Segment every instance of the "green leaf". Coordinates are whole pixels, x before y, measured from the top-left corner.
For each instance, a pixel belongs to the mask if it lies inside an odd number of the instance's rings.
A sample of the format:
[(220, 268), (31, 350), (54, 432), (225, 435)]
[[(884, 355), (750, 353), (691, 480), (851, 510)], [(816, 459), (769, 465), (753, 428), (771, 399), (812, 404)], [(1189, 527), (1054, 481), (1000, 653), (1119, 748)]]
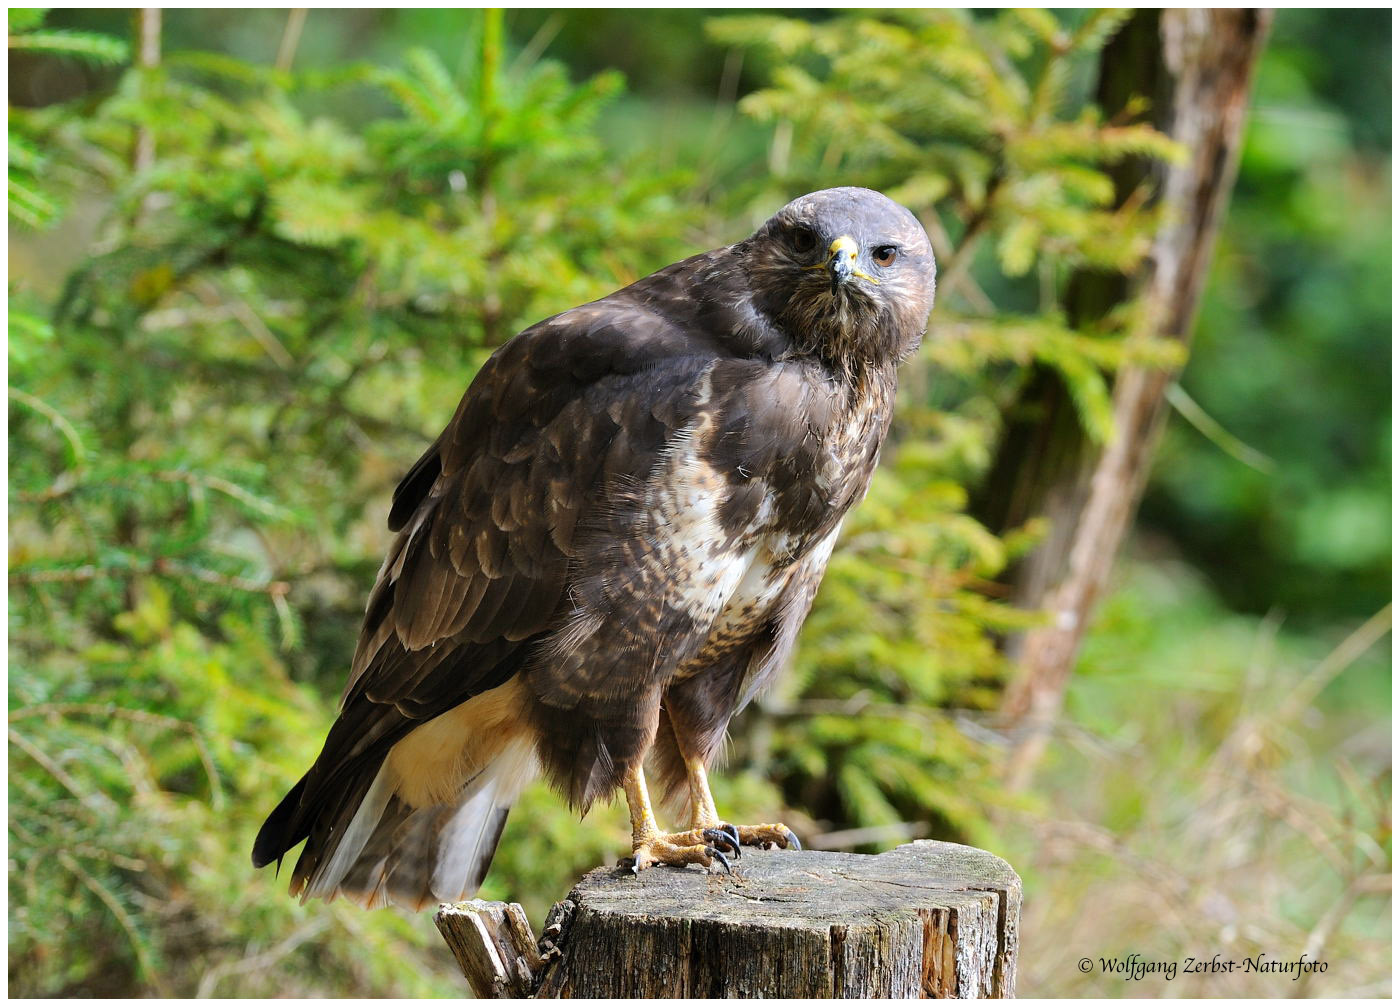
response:
[(23, 8), (9, 8), (8, 13), (8, 28), (11, 35), (21, 32), (29, 31), (41, 25), (47, 14), (48, 8), (29, 9)]
[(34, 229), (41, 229), (53, 223), (58, 217), (61, 211), (61, 206), (56, 199), (45, 193), (31, 182), (11, 174), (8, 179), (8, 199), (9, 215), (12, 220)]
[(34, 52), (49, 55), (67, 56), (98, 65), (116, 66), (128, 61), (130, 50), (126, 43), (121, 40), (107, 36), (84, 32), (51, 29), (10, 36), (9, 49)]

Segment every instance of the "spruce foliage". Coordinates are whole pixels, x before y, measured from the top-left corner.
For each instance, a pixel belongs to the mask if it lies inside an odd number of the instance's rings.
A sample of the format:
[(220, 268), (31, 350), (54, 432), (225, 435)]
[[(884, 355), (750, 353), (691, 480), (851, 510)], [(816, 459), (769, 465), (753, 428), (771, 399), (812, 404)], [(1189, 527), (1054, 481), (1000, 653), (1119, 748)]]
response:
[[(879, 187), (912, 207), (931, 231), (941, 263), (940, 302), (924, 352), (907, 366), (897, 425), (870, 497), (851, 517), (788, 682), (736, 724), (731, 771), (717, 776), (717, 798), (735, 821), (785, 819), (808, 832), (888, 825), (882, 846), (912, 833), (976, 839), (998, 794), (979, 729), (1005, 672), (995, 638), (1034, 617), (1004, 606), (990, 580), (1044, 529), (993, 536), (963, 513), (969, 488), (985, 468), (1005, 408), (1032, 363), (1063, 373), (1089, 430), (1109, 436), (1106, 375), (1130, 355), (1164, 360), (1125, 310), (1088, 331), (1068, 328), (1060, 298), (1069, 269), (1133, 270), (1157, 222), (1140, 201), (1115, 206), (1109, 168), (1124, 155), (1171, 156), (1163, 138), (1141, 127), (1101, 121), (1084, 93), (1085, 70), (1120, 16), (853, 14), (817, 24), (781, 18), (722, 18), (715, 37), (762, 51), (772, 81), (742, 108), (774, 130), (768, 165), (703, 211), (686, 194), (688, 175), (609, 153), (595, 121), (622, 84), (612, 73), (577, 83), (551, 62), (520, 65), (505, 46), (500, 13), (473, 14), (470, 58), (453, 68), (428, 49), (407, 52), (401, 62), (294, 74), (204, 51), (167, 53), (158, 67), (126, 70), (100, 102), (11, 116), (11, 211), (26, 227), (53, 227), (78, 197), (107, 210), (83, 257), (57, 291), (11, 289), (10, 975), (13, 992), (32, 995), (450, 993), (459, 985), (425, 921), (292, 903), (246, 860), (257, 824), (315, 755), (345, 675), (366, 592), (389, 539), (383, 523), (391, 486), (445, 421), (481, 361), (516, 330), (697, 250), (697, 231), (741, 237), (747, 219), (807, 190), (843, 183)], [(537, 915), (577, 873), (626, 848), (622, 816), (600, 808), (582, 825), (539, 788), (518, 807), (483, 895), (519, 899)], [(128, 58), (120, 41), (45, 31), (39, 15), (11, 12), (11, 45), (114, 63)]]
[(1061, 18), (1044, 11), (1015, 10), (984, 17), (965, 12), (919, 11), (844, 15), (818, 22), (766, 16), (725, 17), (710, 25), (717, 40), (754, 50), (773, 61), (769, 84), (741, 101), (742, 110), (773, 128), (768, 177), (754, 199), (765, 204), (836, 179), (885, 191), (911, 208), (929, 232), (939, 263), (939, 298), (922, 351), (903, 369), (901, 410), (869, 497), (851, 517), (807, 627), (790, 688), (752, 716), (774, 716), (776, 728), (755, 732), (787, 797), (830, 821), (890, 826), (889, 840), (907, 825), (943, 837), (985, 841), (987, 809), (1003, 801), (991, 769), (997, 753), (982, 727), (1008, 671), (995, 641), (1040, 617), (1005, 605), (994, 578), (1047, 532), (1040, 520), (998, 538), (965, 512), (969, 492), (984, 474), (1007, 410), (1035, 365), (1051, 367), (1065, 379), (1085, 431), (1102, 442), (1112, 435), (1110, 376), (1125, 361), (1179, 363), (1176, 347), (1146, 337), (1132, 303), (1092, 326), (1071, 328), (1064, 295), (1074, 269), (1133, 274), (1160, 222), (1143, 192), (1118, 200), (1111, 170), (1127, 156), (1170, 158), (1178, 153), (1167, 138), (1142, 123), (1105, 121), (1087, 93), (1098, 53), (1127, 12), (1099, 11)]
[[(94, 995), (449, 993), (457, 985), (439, 960), (418, 958), (435, 937), (393, 914), (294, 906), (271, 875), (253, 875), (247, 857), (258, 822), (315, 756), (345, 674), (365, 593), (389, 538), (382, 525), (391, 486), (445, 421), (479, 363), (502, 340), (538, 318), (603, 294), (682, 254), (687, 215), (675, 205), (676, 177), (612, 162), (592, 135), (592, 120), (621, 84), (613, 74), (573, 84), (556, 64), (506, 67), (498, 13), (479, 17), (476, 58), (459, 74), (428, 52), (408, 52), (401, 67), (358, 67), (305, 80), (203, 53), (171, 53), (157, 69), (129, 70), (92, 110), (48, 109), (25, 124), (30, 146), (11, 144), (11, 206), (34, 207), (24, 223), (51, 226), (62, 209), (35, 167), (111, 207), (86, 255), (47, 306), (37, 291), (13, 291), (11, 330), (11, 983), (15, 992)], [(303, 113), (304, 97), (344, 90), (385, 111), (360, 124)], [(34, 31), (19, 38), (36, 48), (114, 57), (126, 53), (118, 41)], [(156, 152), (147, 166), (131, 156), (141, 134)]]

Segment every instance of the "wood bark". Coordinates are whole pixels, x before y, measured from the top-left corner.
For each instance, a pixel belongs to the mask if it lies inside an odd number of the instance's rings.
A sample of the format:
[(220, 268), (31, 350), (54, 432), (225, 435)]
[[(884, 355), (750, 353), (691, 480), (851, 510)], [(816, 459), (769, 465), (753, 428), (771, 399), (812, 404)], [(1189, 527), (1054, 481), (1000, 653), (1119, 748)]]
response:
[[(989, 481), (983, 517), (994, 528), (1007, 528), (1038, 512), (1047, 515), (1053, 528), (1049, 540), (1018, 570), (1015, 597), (1021, 605), (1047, 610), (1051, 620), (1013, 645), (1020, 665), (1002, 706), (1016, 737), (1007, 770), (1011, 787), (1025, 786), (1062, 706), (1064, 692), (1083, 637), (1141, 496), (1162, 426), (1166, 390), (1176, 378), (1175, 371), (1128, 366), (1119, 371), (1113, 390), (1115, 437), (1101, 449), (1093, 445), (1075, 420), (1065, 389), (1044, 374), (1031, 381), (1021, 406), (1027, 418), (1010, 426)], [(1187, 159), (1168, 168), (1139, 162), (1126, 165), (1117, 180), (1121, 198), (1146, 181), (1155, 181), (1167, 222), (1155, 240), (1141, 284), (1147, 332), (1187, 343), (1224, 208), (1236, 175), (1252, 73), (1271, 21), (1270, 12), (1253, 9), (1178, 9), (1137, 13), (1104, 52), (1099, 99), (1109, 115), (1135, 93), (1152, 99), (1154, 124), (1181, 144)], [(1129, 293), (1129, 285), (1118, 278), (1077, 276), (1069, 292), (1070, 316), (1085, 320), (1101, 315)]]
[(593, 997), (1005, 997), (1014, 996), (1021, 894), (1020, 879), (1005, 861), (985, 851), (949, 843), (918, 841), (877, 856), (838, 853), (745, 850), (730, 876), (691, 869), (652, 868), (639, 875), (602, 867), (585, 876), (551, 913), (540, 949), (518, 931), (519, 906), (478, 902), (443, 907), (435, 919), (478, 996)]

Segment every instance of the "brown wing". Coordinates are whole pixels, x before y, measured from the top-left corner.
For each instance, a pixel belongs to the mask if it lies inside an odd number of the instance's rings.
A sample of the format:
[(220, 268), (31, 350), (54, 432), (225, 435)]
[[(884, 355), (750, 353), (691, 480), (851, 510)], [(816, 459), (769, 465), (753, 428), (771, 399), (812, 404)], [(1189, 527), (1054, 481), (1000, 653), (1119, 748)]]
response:
[(265, 823), (254, 846), (254, 864), (267, 864), (309, 836), (293, 878), (308, 878), (344, 832), (390, 748), (418, 726), (515, 676), (536, 643), (561, 619), (581, 522), (598, 502), (600, 485), (644, 478), (684, 415), (695, 378), (713, 359), (713, 349), (625, 297), (572, 310), (527, 330), (496, 353), (473, 381), (446, 430), (406, 476), (396, 492), (389, 520), (400, 529), (372, 592), (340, 713), (316, 762)]

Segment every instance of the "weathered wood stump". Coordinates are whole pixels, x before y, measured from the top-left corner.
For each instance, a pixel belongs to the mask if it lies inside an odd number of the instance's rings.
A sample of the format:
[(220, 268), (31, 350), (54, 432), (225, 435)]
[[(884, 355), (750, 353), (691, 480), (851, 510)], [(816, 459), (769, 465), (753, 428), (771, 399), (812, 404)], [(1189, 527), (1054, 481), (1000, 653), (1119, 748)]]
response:
[(837, 853), (745, 850), (732, 876), (658, 866), (638, 875), (602, 867), (587, 874), (551, 913), (538, 948), (518, 906), (477, 901), (442, 907), (435, 919), (478, 997), (1005, 997), (1014, 996), (1021, 880), (1005, 861), (979, 848), (919, 840), (878, 856)]

